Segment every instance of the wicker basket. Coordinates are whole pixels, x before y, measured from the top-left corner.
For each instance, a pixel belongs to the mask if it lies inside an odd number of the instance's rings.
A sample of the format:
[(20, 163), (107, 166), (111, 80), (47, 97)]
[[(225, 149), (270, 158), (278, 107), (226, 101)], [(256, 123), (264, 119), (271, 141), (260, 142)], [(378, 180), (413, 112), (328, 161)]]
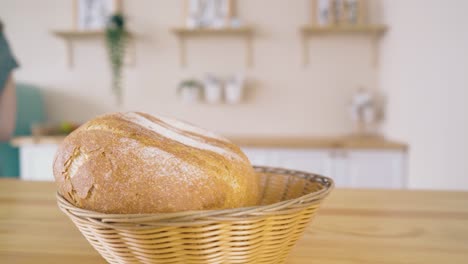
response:
[(136, 214), (132, 215), (106, 214), (80, 209), (72, 205), (59, 195), (57, 195), (59, 208), (67, 214), (94, 248), (110, 263), (261, 263), (283, 263), (291, 249), (301, 235), (322, 201), (334, 187), (331, 179), (313, 174), (276, 168), (256, 167), (256, 171), (260, 174), (262, 181), (262, 198), (259, 206), (224, 210), (197, 211), (161, 214)]

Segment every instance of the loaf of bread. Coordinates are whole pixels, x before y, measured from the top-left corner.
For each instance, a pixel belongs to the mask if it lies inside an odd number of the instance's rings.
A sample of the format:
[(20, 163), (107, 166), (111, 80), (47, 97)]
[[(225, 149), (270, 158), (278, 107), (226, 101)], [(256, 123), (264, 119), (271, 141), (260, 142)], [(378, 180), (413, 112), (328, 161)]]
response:
[(81, 208), (106, 213), (128, 214), (173, 212), (193, 210), (223, 209), (255, 205), (259, 197), (259, 179), (247, 158), (238, 147), (226, 139), (215, 134), (176, 120), (163, 117), (157, 117), (137, 112), (110, 114), (98, 117), (86, 123), (66, 137), (59, 147), (54, 161), (53, 170), (59, 193), (71, 203)]

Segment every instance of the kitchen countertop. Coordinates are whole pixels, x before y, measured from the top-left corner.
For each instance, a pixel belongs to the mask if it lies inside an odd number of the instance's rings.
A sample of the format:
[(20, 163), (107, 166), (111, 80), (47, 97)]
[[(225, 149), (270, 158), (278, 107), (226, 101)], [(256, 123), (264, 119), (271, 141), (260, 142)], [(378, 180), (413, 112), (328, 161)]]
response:
[[(406, 151), (408, 147), (403, 143), (394, 141), (379, 137), (338, 136), (334, 137), (297, 137), (293, 136), (289, 137), (281, 137), (267, 136), (263, 137), (259, 136), (244, 137), (234, 136), (228, 136), (233, 142), (240, 146), (247, 147), (274, 148), (332, 148), (355, 149), (378, 149), (399, 150)], [(30, 136), (26, 136), (22, 137), (16, 137), (11, 142), (14, 146), (19, 146), (31, 144), (58, 144), (63, 141), (64, 136), (42, 136), (37, 138)]]
[[(311, 226), (308, 227), (289, 257), (287, 263), (296, 264), (389, 263), (402, 264), (410, 263), (414, 264), (467, 263), (468, 255), (468, 192), (405, 191), (373, 190), (356, 190), (336, 189), (325, 202)], [(81, 235), (68, 218), (58, 209), (55, 199), (55, 184), (48, 182), (27, 182), (16, 180), (0, 179), (0, 263), (30, 264), (43, 263), (67, 263), (71, 264), (86, 263), (106, 263)]]

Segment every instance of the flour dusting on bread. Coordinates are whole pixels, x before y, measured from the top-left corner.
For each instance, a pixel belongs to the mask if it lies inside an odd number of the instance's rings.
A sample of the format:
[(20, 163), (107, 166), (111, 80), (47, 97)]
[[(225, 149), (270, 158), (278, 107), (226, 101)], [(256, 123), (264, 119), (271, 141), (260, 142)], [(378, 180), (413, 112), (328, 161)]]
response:
[(227, 139), (210, 131), (197, 127), (188, 123), (182, 122), (172, 118), (162, 116), (158, 116), (157, 118), (167, 124), (173, 127), (187, 132), (196, 134), (201, 135), (225, 142), (226, 142), (230, 143), (231, 142)]
[(154, 176), (177, 176), (173, 179), (180, 181), (183, 181), (188, 184), (192, 184), (192, 182), (196, 181), (203, 177), (203, 171), (197, 167), (175, 156), (174, 155), (159, 148), (151, 146), (146, 146), (137, 140), (129, 138), (120, 138), (120, 152), (131, 153), (138, 157), (143, 161), (150, 164), (156, 161), (161, 164), (163, 164)]
[[(221, 155), (230, 157), (238, 159), (244, 159), (237, 154), (231, 151), (231, 150), (212, 145), (206, 142), (200, 140), (178, 132), (165, 127), (137, 113), (133, 112), (128, 112), (121, 117), (127, 121), (131, 122), (171, 140), (176, 141), (185, 145), (199, 149), (211, 151), (217, 153)], [(204, 136), (202, 133), (200, 136)]]

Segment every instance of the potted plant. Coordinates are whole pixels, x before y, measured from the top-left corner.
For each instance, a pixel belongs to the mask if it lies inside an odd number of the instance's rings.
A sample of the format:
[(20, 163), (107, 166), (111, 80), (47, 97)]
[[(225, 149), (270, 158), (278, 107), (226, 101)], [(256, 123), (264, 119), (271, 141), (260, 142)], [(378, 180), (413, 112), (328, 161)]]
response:
[(189, 79), (182, 81), (178, 86), (178, 93), (183, 102), (190, 103), (194, 102), (199, 101), (201, 92), (203, 85), (198, 81), (194, 79)]
[(125, 53), (125, 49), (127, 40), (127, 33), (125, 25), (125, 19), (123, 15), (118, 12), (110, 17), (108, 23), (106, 27), (106, 41), (109, 58), (111, 66), (112, 76), (112, 88), (115, 95), (117, 99), (117, 103), (121, 105), (122, 99), (122, 71)]

